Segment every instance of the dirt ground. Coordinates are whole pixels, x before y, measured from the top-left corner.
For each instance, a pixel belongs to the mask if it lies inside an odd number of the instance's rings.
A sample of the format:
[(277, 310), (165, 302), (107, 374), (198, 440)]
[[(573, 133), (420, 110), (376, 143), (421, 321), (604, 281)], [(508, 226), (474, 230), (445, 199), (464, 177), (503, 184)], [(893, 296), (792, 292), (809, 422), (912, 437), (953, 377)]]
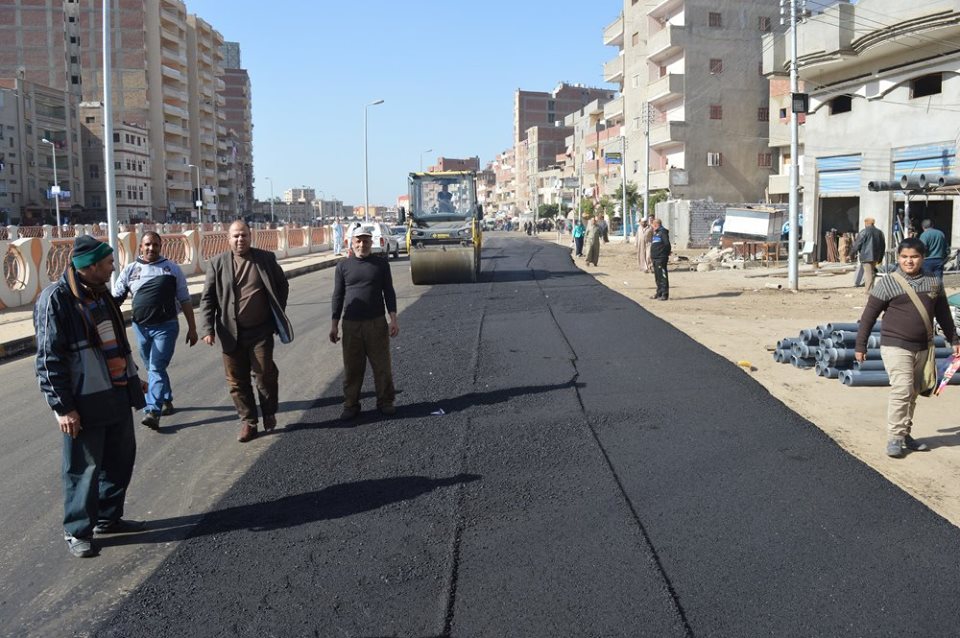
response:
[[(862, 288), (853, 288), (854, 272), (849, 268), (825, 268), (815, 272), (811, 266), (801, 266), (797, 292), (789, 292), (786, 267), (762, 267), (704, 272), (684, 270), (685, 264), (670, 265), (670, 301), (664, 302), (648, 299), (655, 291), (654, 275), (639, 272), (634, 246), (611, 242), (602, 245), (598, 267), (588, 266), (580, 259), (574, 259), (580, 268), (596, 276), (600, 282), (631, 299), (733, 363), (750, 362), (742, 368), (784, 404), (811, 421), (844, 448), (955, 525), (960, 526), (960, 387), (948, 387), (941, 396), (918, 399), (913, 436), (929, 444), (931, 452), (912, 453), (899, 460), (885, 456), (887, 388), (844, 387), (839, 380), (819, 377), (812, 371), (774, 362), (771, 352), (779, 338), (798, 336), (799, 330), (830, 322), (856, 322), (866, 301)], [(957, 292), (958, 280), (947, 278), (948, 293)], [(704, 251), (682, 251), (680, 255), (692, 258)], [(556, 236), (542, 235), (545, 240)]]

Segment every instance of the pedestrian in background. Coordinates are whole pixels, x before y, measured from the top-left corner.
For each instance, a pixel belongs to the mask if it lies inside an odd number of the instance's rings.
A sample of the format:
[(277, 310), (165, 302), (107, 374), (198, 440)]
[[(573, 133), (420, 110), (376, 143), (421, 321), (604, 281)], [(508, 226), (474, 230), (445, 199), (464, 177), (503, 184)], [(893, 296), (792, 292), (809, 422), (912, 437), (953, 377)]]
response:
[(658, 218), (651, 218), (650, 222), (652, 229), (650, 254), (656, 281), (656, 293), (651, 299), (667, 301), (669, 297), (668, 261), (672, 248), (669, 237), (669, 232)]
[(886, 245), (884, 233), (875, 227), (875, 219), (867, 216), (864, 220), (864, 227), (857, 236), (852, 248), (852, 254), (859, 256), (860, 266), (865, 276), (865, 291), (868, 296), (874, 284), (878, 265), (883, 261)]
[(159, 428), (161, 415), (169, 415), (174, 413), (172, 386), (167, 369), (172, 359), (180, 329), (178, 313), (183, 312), (188, 328), (185, 342), (191, 347), (198, 341), (198, 337), (193, 309), (185, 277), (177, 264), (162, 256), (162, 239), (155, 231), (146, 231), (141, 239), (139, 257), (122, 270), (114, 285), (113, 296), (118, 305), (122, 304), (128, 294), (132, 294), (132, 326), (138, 343), (141, 359), (147, 371), (148, 388), (142, 424), (154, 430)]
[(344, 236), (343, 226), (340, 221), (339, 217), (336, 217), (332, 226), (332, 246), (334, 255), (338, 256), (343, 252)]
[[(889, 377), (890, 389), (887, 414), (888, 435), (886, 452), (889, 457), (900, 458), (907, 451), (925, 451), (929, 446), (914, 439), (911, 434), (917, 395), (931, 392), (928, 365), (933, 364), (933, 337), (932, 316), (936, 318), (953, 350), (954, 355), (960, 355), (960, 344), (940, 278), (923, 272), (925, 246), (921, 240), (913, 237), (902, 240), (897, 249), (898, 269), (875, 284), (860, 319), (855, 349), (856, 361), (866, 360), (867, 340), (876, 321), (883, 314), (880, 349), (883, 363)], [(932, 385), (936, 384), (935, 368), (932, 375)]]
[(947, 256), (947, 244), (945, 234), (933, 226), (931, 219), (924, 219), (921, 223), (922, 232), (919, 238), (926, 247), (926, 254), (923, 263), (924, 273), (933, 275), (942, 280), (943, 276), (944, 263)]
[[(381, 256), (372, 254), (372, 236), (370, 230), (362, 228), (353, 234), (353, 255), (337, 264), (334, 276), (334, 289), (332, 297), (332, 321), (328, 339), (334, 344), (340, 340), (340, 323), (342, 315), (342, 354), (344, 366), (344, 378), (343, 383), (344, 403), (340, 419), (346, 421), (356, 418), (361, 412), (360, 397), (368, 359), (372, 369), (377, 399), (377, 408), (384, 415), (395, 415), (395, 398), (390, 351), (390, 338), (398, 336), (397, 304), (389, 262)], [(389, 319), (389, 325), (384, 316), (385, 308)]]
[(59, 281), (47, 287), (41, 294), (34, 309), (37, 349), (35, 369), (41, 391), (56, 416), (62, 436), (62, 477), (64, 492), (64, 537), (71, 555), (88, 558), (98, 553), (92, 535), (139, 531), (146, 527), (142, 522), (123, 519), (126, 492), (131, 479), (136, 455), (136, 444), (132, 412), (145, 406), (141, 384), (126, 336), (123, 318), (108, 285), (114, 270), (113, 248), (85, 234), (75, 239), (68, 268)]
[(586, 231), (582, 219), (579, 219), (573, 228), (572, 233), (575, 249), (575, 257), (583, 257), (584, 236)]
[(648, 219), (645, 217), (641, 219), (637, 234), (637, 251), (638, 265), (641, 272), (646, 273), (650, 273), (652, 268), (651, 253), (651, 243), (653, 232), (652, 227)]
[(586, 251), (585, 262), (594, 266), (598, 265), (601, 238), (602, 232), (597, 221), (591, 218), (588, 222), (584, 240)]
[(278, 369), (274, 361), (274, 332), (285, 344), (293, 340), (293, 330), (285, 313), (290, 285), (273, 252), (252, 248), (250, 229), (244, 221), (234, 221), (229, 228), (228, 235), (230, 250), (215, 257), (210, 261), (201, 298), (202, 331), (204, 343), (213, 346), (218, 337), (221, 345), (223, 364), (231, 397), (236, 407), (241, 427), (238, 439), (242, 444), (257, 437), (258, 421), (257, 402), (254, 396), (252, 378), (255, 377), (260, 410), (265, 431), (272, 431), (276, 426), (276, 414), (278, 410)]
[(598, 220), (597, 225), (599, 233), (603, 243), (609, 243), (609, 227), (604, 214), (600, 214)]

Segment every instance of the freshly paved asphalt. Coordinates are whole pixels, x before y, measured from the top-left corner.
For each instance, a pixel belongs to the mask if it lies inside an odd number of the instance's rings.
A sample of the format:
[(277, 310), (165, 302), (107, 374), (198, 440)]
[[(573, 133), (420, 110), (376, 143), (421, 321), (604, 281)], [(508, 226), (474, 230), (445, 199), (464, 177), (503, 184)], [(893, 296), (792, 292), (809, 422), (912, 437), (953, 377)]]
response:
[[(817, 429), (773, 398), (744, 372), (577, 269), (562, 246), (489, 234), (481, 284), (435, 286), (404, 310), (393, 352), (400, 412), (388, 420), (367, 411), (355, 425), (339, 423), (339, 378), (258, 458), (149, 577), (93, 633), (99, 636), (917, 636), (954, 635), (960, 623), (959, 531), (838, 447)], [(103, 553), (152, 540), (150, 531), (109, 541)], [(405, 268), (393, 268), (402, 294), (410, 290)], [(322, 343), (298, 342), (320, 353)], [(158, 528), (177, 521), (154, 520)]]

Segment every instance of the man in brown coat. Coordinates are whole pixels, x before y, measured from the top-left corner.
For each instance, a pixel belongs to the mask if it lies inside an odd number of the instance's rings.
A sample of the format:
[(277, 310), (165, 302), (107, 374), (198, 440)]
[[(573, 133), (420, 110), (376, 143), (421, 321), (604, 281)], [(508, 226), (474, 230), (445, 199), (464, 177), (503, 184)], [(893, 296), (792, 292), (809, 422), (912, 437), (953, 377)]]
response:
[(200, 333), (204, 342), (212, 347), (219, 336), (223, 353), (223, 362), (228, 385), (241, 422), (239, 442), (247, 442), (257, 436), (258, 413), (252, 386), (251, 374), (255, 376), (264, 428), (267, 433), (275, 428), (278, 405), (278, 369), (273, 360), (274, 333), (278, 333), (283, 343), (293, 340), (293, 332), (285, 313), (289, 289), (288, 282), (273, 253), (251, 247), (251, 231), (244, 221), (236, 221), (229, 227), (228, 236), (230, 250), (213, 258), (208, 266), (205, 285), (200, 301), (202, 322)]

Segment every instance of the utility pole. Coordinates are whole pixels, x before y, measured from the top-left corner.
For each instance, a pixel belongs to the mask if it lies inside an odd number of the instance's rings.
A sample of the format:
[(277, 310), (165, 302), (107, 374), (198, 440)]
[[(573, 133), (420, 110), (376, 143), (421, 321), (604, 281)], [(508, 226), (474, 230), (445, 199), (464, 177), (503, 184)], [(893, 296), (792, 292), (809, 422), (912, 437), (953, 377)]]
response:
[[(798, 238), (798, 200), (799, 192), (798, 142), (799, 130), (798, 126), (799, 112), (797, 101), (798, 91), (798, 73), (797, 64), (798, 50), (797, 27), (797, 3), (801, 0), (780, 0), (790, 3), (790, 21), (791, 47), (790, 70), (791, 112), (790, 130), (791, 134), (791, 153), (789, 195), (788, 272), (788, 288), (793, 291), (798, 291), (798, 278), (799, 254), (797, 242)], [(781, 12), (783, 7), (781, 3)]]
[[(622, 182), (621, 186), (622, 190), (621, 206), (624, 241), (627, 242), (629, 238), (629, 224), (630, 220), (627, 208), (626, 171), (626, 135), (624, 130), (621, 136), (621, 172)], [(626, 125), (624, 122), (624, 129)]]
[(643, 116), (645, 121), (645, 170), (644, 185), (643, 208), (643, 214), (644, 218), (649, 218), (649, 188), (650, 166), (650, 126), (652, 118), (652, 113), (649, 103), (645, 103), (644, 106)]

